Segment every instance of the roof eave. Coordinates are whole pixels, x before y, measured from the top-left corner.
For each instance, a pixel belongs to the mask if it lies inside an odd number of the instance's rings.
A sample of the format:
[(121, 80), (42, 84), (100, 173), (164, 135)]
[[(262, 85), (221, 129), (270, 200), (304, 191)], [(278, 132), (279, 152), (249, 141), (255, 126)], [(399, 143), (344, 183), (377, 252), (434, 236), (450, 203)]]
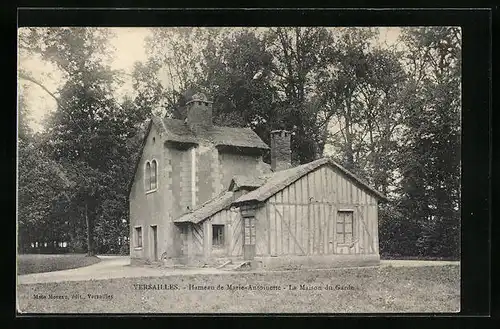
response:
[(174, 220), (174, 223), (179, 224), (188, 223), (197, 224), (203, 221), (204, 219), (195, 218), (192, 218), (188, 219), (180, 219)]
[(147, 127), (145, 133), (144, 137), (142, 141), (140, 151), (141, 149), (140, 154), (139, 154), (134, 167), (133, 176), (130, 181), (128, 187), (127, 199), (128, 198), (130, 198), (130, 193), (131, 193), (138, 167), (142, 157), (144, 148), (151, 130), (151, 128), (153, 124), (153, 119), (150, 119)]
[(328, 163), (329, 163), (337, 168), (352, 179), (359, 184), (368, 192), (379, 198), (379, 200), (386, 202), (390, 202), (390, 200), (384, 195), (366, 183), (354, 174), (334, 161), (332, 159), (328, 158)]
[[(362, 180), (345, 168), (341, 166), (331, 159), (327, 158), (323, 158), (318, 161), (316, 165), (310, 168), (306, 171), (295, 177), (287, 182), (286, 186), (289, 186), (309, 173), (324, 165), (328, 164), (338, 169), (351, 178), (355, 183), (360, 185), (366, 192), (371, 194), (378, 198), (381, 202), (391, 202), (387, 197), (364, 182)], [(238, 205), (242, 205), (248, 203), (257, 203), (266, 201), (270, 197), (275, 194), (282, 190), (281, 188), (277, 190), (272, 190), (262, 196), (247, 200), (240, 201), (233, 204)]]
[(243, 206), (251, 204), (259, 203), (263, 201), (256, 199), (248, 199), (250, 200), (235, 201), (230, 205), (235, 206)]
[(225, 143), (220, 143), (220, 142), (216, 144), (215, 143), (215, 147), (220, 150), (220, 149), (229, 148), (227, 149), (250, 150), (255, 150), (259, 152), (257, 153), (262, 153), (269, 150), (270, 148), (267, 146), (261, 146), (257, 145), (255, 146), (251, 146), (245, 145), (247, 146), (239, 145), (233, 145)]
[(172, 146), (175, 148), (188, 148), (199, 145), (200, 144), (196, 141), (182, 141), (177, 139), (169, 138), (167, 137), (164, 143), (165, 143), (166, 146)]

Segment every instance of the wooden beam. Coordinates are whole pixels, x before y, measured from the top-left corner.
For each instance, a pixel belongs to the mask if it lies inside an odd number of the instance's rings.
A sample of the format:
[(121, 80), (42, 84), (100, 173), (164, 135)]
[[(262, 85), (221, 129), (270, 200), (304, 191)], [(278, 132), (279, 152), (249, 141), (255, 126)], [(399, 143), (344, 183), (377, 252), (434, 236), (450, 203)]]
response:
[(357, 211), (358, 217), (361, 223), (362, 223), (365, 230), (366, 231), (369, 242), (369, 246), (371, 251), (374, 252), (373, 248), (373, 244), (372, 237), (370, 233), (367, 225), (364, 220), (363, 216), (359, 210), (359, 208), (357, 208)]
[(267, 231), (267, 241), (268, 255), (271, 255), (271, 226), (270, 209), (270, 205), (268, 204), (266, 204), (266, 224), (268, 228)]
[(291, 232), (290, 228), (283, 220), (283, 216), (277, 208), (274, 209), (276, 209), (276, 213), (280, 216), (281, 220), (285, 223), (284, 227), (285, 226), (290, 234), (290, 235), (294, 240), (296, 244), (299, 248), (301, 250), (302, 254), (306, 254), (305, 253), (301, 246), (298, 242), (296, 238)]
[(212, 244), (211, 238), (212, 238), (210, 221), (206, 219), (203, 223), (203, 230), (204, 228), (203, 237), (204, 237), (203, 252), (205, 259), (209, 258), (211, 254), (211, 242)]

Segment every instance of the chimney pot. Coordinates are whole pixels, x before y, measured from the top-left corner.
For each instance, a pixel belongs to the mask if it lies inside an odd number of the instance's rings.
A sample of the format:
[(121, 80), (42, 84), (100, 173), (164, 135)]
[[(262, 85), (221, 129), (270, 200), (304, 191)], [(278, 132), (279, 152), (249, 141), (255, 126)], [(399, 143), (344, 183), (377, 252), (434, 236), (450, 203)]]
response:
[(212, 127), (212, 102), (208, 100), (206, 96), (202, 93), (198, 93), (193, 95), (191, 100), (186, 103), (187, 111), (187, 122), (192, 130), (196, 131), (199, 129), (204, 129)]
[(291, 168), (291, 132), (289, 131), (280, 129), (271, 131), (271, 168), (274, 172), (284, 170)]

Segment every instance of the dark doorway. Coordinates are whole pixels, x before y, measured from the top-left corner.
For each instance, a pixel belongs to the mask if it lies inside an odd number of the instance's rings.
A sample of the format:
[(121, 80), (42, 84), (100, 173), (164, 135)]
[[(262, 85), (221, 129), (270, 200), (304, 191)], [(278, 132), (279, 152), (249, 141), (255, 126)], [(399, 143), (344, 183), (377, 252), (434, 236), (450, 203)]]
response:
[(151, 225), (153, 242), (153, 260), (156, 261), (158, 260), (158, 243), (157, 230), (157, 226), (155, 225)]
[(185, 264), (187, 264), (188, 260), (189, 250), (189, 242), (188, 235), (190, 234), (189, 229), (189, 224), (185, 223), (181, 223), (183, 224), (178, 225), (180, 237), (180, 240), (178, 244), (178, 251), (179, 259), (180, 263)]

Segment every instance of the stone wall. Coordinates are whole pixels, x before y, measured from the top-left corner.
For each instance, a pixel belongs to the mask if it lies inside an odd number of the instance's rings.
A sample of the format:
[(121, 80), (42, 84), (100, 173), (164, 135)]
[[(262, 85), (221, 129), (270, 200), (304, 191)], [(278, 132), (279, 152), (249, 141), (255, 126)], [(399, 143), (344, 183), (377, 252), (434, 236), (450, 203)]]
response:
[(257, 177), (261, 175), (261, 169), (259, 163), (261, 157), (254, 155), (248, 155), (225, 152), (220, 152), (219, 155), (221, 186), (223, 190), (227, 190), (232, 178), (236, 175), (252, 176)]
[[(169, 165), (165, 158), (164, 149), (162, 146), (161, 137), (155, 126), (152, 126), (150, 133), (146, 140), (142, 155), (139, 162), (132, 186), (129, 198), (130, 222), (130, 255), (132, 259), (138, 258), (147, 259), (153, 259), (153, 233), (152, 225), (156, 225), (157, 229), (157, 247), (158, 259), (168, 249), (168, 245), (172, 231), (168, 221), (168, 215), (170, 208), (170, 204), (168, 196), (168, 188), (170, 177)], [(147, 161), (152, 161), (153, 159), (157, 161), (158, 171), (157, 189), (153, 191), (147, 191), (145, 184), (145, 167)], [(141, 227), (142, 233), (142, 247), (136, 245), (136, 227)]]
[(175, 149), (169, 149), (170, 160), (171, 166), (171, 183), (170, 187), (172, 202), (171, 214), (172, 220), (175, 219), (177, 214), (181, 213), (180, 193), (181, 185), (181, 179), (180, 175), (174, 173), (179, 171), (182, 165), (182, 153), (183, 151)]
[(214, 197), (216, 194), (214, 191), (215, 184), (214, 180), (215, 176), (212, 173), (216, 167), (212, 164), (215, 160), (213, 154), (214, 151), (218, 151), (213, 147), (205, 145), (200, 145), (197, 149), (197, 160), (196, 173), (197, 185), (196, 183), (197, 191), (197, 204), (202, 204), (207, 201)]
[[(175, 258), (179, 256), (179, 229), (172, 221), (193, 208), (193, 198), (195, 207), (219, 195), (223, 190), (227, 190), (230, 182), (234, 175), (257, 176), (262, 175), (261, 156), (255, 155), (249, 155), (227, 152), (220, 152), (213, 144), (201, 144), (194, 148), (186, 149), (180, 149), (164, 145), (160, 131), (153, 125), (145, 143), (131, 190), (129, 203), (130, 211), (130, 255), (133, 263), (153, 261), (153, 226), (157, 226), (157, 256), (160, 261), (162, 256)], [(145, 169), (146, 161), (157, 160), (158, 170), (158, 178), (157, 189), (153, 191), (147, 191), (145, 187)], [(136, 246), (136, 227), (142, 227), (142, 247)], [(194, 158), (195, 172), (192, 172)]]

